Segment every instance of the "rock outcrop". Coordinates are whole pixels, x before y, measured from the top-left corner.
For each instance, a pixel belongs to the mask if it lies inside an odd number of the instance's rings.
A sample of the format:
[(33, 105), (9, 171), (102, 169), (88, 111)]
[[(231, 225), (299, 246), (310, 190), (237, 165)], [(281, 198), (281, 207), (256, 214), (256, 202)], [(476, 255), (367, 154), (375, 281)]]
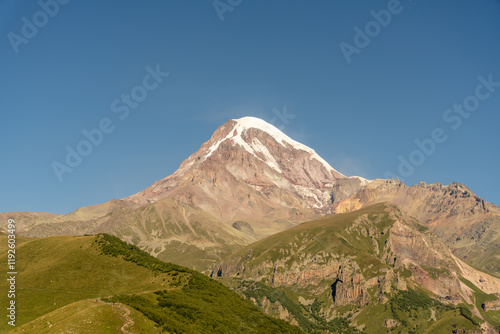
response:
[(496, 299), (498, 300), (491, 301), (487, 301), (482, 304), (482, 308), (486, 311), (500, 311), (500, 299)]
[(400, 322), (394, 319), (392, 319), (388, 318), (390, 319), (386, 319), (384, 323), (384, 327), (388, 328), (392, 328), (400, 326)]
[(366, 289), (366, 282), (363, 276), (360, 272), (358, 265), (354, 262), (349, 266), (341, 266), (337, 277), (333, 284), (331, 285), (333, 301), (338, 306), (354, 305), (361, 306), (368, 305), (370, 302), (370, 297)]

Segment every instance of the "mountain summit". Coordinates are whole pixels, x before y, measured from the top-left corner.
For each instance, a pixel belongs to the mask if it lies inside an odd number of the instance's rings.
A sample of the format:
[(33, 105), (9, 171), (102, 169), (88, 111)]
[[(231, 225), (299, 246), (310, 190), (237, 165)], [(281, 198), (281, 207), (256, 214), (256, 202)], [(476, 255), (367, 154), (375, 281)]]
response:
[[(213, 143), (204, 159), (213, 154), (221, 144), (227, 141), (231, 141), (232, 145), (239, 145), (249, 153), (250, 153), (273, 169), (280, 173), (283, 173), (282, 167), (286, 167), (286, 160), (290, 160), (289, 156), (283, 156), (292, 151), (300, 150), (309, 153), (309, 159), (322, 163), (321, 170), (324, 175), (328, 177), (332, 177), (336, 179), (346, 177), (334, 169), (312, 149), (291, 139), (278, 129), (272, 125), (258, 118), (252, 117), (245, 117), (243, 118), (229, 121), (227, 124), (230, 130), (226, 136), (222, 138), (212, 138), (218, 141)], [(272, 143), (264, 137), (264, 145), (259, 139), (259, 133), (255, 133), (256, 137), (252, 135), (252, 131), (259, 131), (264, 133), (274, 139)], [(274, 152), (279, 155), (277, 161), (269, 150), (273, 148), (275, 143), (282, 145)]]
[(303, 220), (302, 214), (308, 212), (311, 216), (315, 213), (331, 213), (333, 204), (351, 194), (369, 181), (359, 177), (346, 177), (334, 169), (312, 149), (290, 138), (274, 126), (258, 118), (252, 116), (228, 121), (217, 129), (209, 140), (202, 145), (198, 151), (185, 160), (174, 174), (156, 182), (150, 187), (125, 199), (138, 204), (153, 203), (165, 198), (173, 198), (202, 209), (222, 220), (275, 218), (298, 220)]

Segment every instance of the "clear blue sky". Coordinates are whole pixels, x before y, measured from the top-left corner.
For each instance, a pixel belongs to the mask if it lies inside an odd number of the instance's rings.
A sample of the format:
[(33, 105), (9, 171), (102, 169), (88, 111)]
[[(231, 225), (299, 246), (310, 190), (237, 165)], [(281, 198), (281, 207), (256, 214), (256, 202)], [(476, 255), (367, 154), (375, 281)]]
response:
[[(417, 147), (414, 141), (431, 138), (433, 130), (441, 128), (446, 141), (435, 144), (433, 152), (404, 179), (407, 184), (457, 181), (465, 184), (487, 201), (500, 205), (500, 87), (479, 88), (480, 100), (474, 97), (480, 76), (500, 83), (500, 1), (420, 0), (382, 1), (286, 1), (244, 0), (222, 13), (223, 22), (211, 1), (187, 1), (73, 0), (68, 3), (47, 7), (52, 16), (40, 12), (41, 8), (35, 1), (0, 1), (0, 150), (0, 211), (41, 211), (67, 213), (77, 208), (131, 195), (170, 174), (226, 120), (251, 115), (271, 122), (275, 116), (274, 110), (285, 110), (296, 118), (275, 121), (289, 136), (313, 148), (335, 168), (346, 175), (359, 175), (369, 178), (383, 178), (388, 170), (397, 176), (400, 156), (408, 160)], [(103, 135), (102, 142), (69, 173), (63, 173), (61, 183), (53, 170), (53, 161), (65, 164), (67, 145), (74, 149), (85, 138), (81, 131), (95, 129), (103, 119), (110, 119), (114, 131)], [(355, 27), (372, 29), (370, 44), (358, 37), (358, 49), (347, 62), (340, 45), (355, 45)], [(120, 101), (122, 94), (130, 94), (135, 86), (134, 95), (141, 100), (125, 118), (125, 102)], [(158, 65), (162, 72), (171, 73), (157, 85), (152, 77), (145, 78), (148, 91), (143, 88), (143, 78)], [(474, 111), (466, 118), (447, 110), (465, 100)], [(376, 25), (372, 13), (392, 9), (391, 22)], [(36, 32), (29, 29), (34, 20), (39, 26)], [(413, 161), (420, 163), (420, 153), (413, 153)]]

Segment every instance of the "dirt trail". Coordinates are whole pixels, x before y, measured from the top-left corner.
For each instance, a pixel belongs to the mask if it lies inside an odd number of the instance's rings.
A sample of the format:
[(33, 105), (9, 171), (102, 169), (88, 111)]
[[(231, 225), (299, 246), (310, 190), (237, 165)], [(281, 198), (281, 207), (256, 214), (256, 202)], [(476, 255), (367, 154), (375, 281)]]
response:
[(130, 317), (129, 316), (131, 312), (128, 308), (122, 306), (125, 312), (122, 316), (122, 317), (124, 320), (124, 324), (121, 328), (121, 331), (126, 334), (134, 334), (134, 333), (127, 330), (127, 328), (128, 328), (134, 325), (134, 322), (132, 318)]

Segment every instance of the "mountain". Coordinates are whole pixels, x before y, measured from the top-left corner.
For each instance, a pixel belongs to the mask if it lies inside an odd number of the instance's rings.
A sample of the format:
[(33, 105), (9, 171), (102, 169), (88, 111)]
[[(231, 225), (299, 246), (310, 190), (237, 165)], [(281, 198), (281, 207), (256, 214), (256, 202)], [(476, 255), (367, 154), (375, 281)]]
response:
[(258, 241), (236, 252), (214, 268), (212, 275), (243, 295), (268, 313), (297, 325), (308, 332), (335, 333), (379, 333), (383, 332), (406, 333), (475, 333), (481, 331), (495, 333), (494, 326), (500, 326), (500, 311), (498, 307), (487, 308), (488, 303), (500, 305), (500, 279), (473, 268), (454, 256), (446, 244), (426, 227), (394, 205), (381, 203), (348, 213), (326, 216), (300, 225)]
[(241, 247), (299, 224), (328, 214), (347, 212), (376, 203), (388, 202), (393, 203), (431, 229), (451, 246), (455, 255), (500, 276), (500, 209), (473, 194), (466, 186), (454, 182), (450, 186), (421, 184), (409, 187), (396, 180), (380, 180), (370, 181), (360, 177), (347, 177), (338, 172), (310, 148), (293, 140), (273, 126), (258, 118), (246, 117), (226, 122), (215, 131), (212, 137), (182, 163), (177, 171), (140, 192), (129, 197), (79, 209), (67, 215), (21, 212), (0, 214), (0, 219), (16, 218), (19, 234), (28, 236), (75, 235), (110, 233), (138, 246), (162, 260), (174, 262), (209, 274), (214, 264)]
[[(17, 238), (17, 275), (16, 306), (16, 328), (10, 328), (4, 321), (0, 329), (0, 333), (6, 333), (12, 329), (12, 333), (159, 333), (206, 333), (209, 328), (211, 333), (302, 333), (301, 329), (266, 315), (253, 305), (219, 283), (195, 271), (172, 264), (160, 261), (135, 247), (109, 235), (102, 234), (95, 236), (60, 236), (44, 238)], [(7, 235), (0, 235), (0, 264), (7, 268)], [(1, 280), (0, 285), (1, 291), (8, 291), (8, 280)], [(8, 294), (1, 294), (2, 305), (6, 305)]]
[(431, 229), (451, 246), (456, 256), (500, 276), (500, 209), (473, 194), (466, 186), (454, 183), (448, 186), (422, 184), (409, 187), (396, 180), (380, 180), (370, 181), (360, 177), (346, 177), (333, 168), (310, 148), (293, 140), (272, 125), (252, 116), (226, 122), (215, 131), (212, 137), (182, 163), (177, 171), (140, 192), (124, 199), (81, 208), (67, 215), (21, 212), (0, 214), (1, 219), (15, 218), (18, 224), (18, 233), (27, 236), (74, 235), (110, 233), (136, 245), (162, 260), (174, 262), (207, 273), (219, 261), (236, 250), (257, 240), (326, 214), (348, 212), (375, 203), (388, 202), (393, 203)]
[(335, 212), (339, 213), (348, 212), (377, 203), (388, 202), (398, 205), (403, 211), (416, 218), (444, 240), (452, 248), (455, 255), (482, 269), (495, 274), (500, 277), (500, 207), (485, 201), (476, 195), (464, 185), (454, 182), (446, 187), (440, 183), (428, 184), (422, 183), (408, 187), (402, 182), (395, 180), (375, 180), (357, 191), (347, 198), (335, 204)]
[(52, 215), (20, 212), (0, 214), (0, 218), (16, 218), (19, 233), (26, 236), (77, 235), (101, 233), (110, 233), (136, 245), (162, 260), (174, 262), (204, 272), (209, 273), (215, 263), (235, 250), (259, 239), (294, 226), (301, 222), (333, 212), (333, 204), (348, 197), (370, 181), (360, 177), (346, 177), (333, 168), (310, 148), (293, 140), (271, 125), (252, 116), (234, 120), (229, 120), (215, 131), (212, 137), (182, 163), (176, 172), (138, 193), (127, 198), (81, 208), (67, 215)]
[(260, 119), (252, 117), (245, 117), (228, 121), (217, 129), (209, 141), (203, 144), (198, 151), (185, 160), (174, 174), (156, 182), (150, 187), (125, 199), (138, 204), (153, 203), (165, 198), (173, 198), (201, 209), (224, 221), (234, 221), (241, 220), (251, 222), (256, 232), (265, 234), (270, 227), (261, 224), (262, 220), (270, 222), (280, 219), (286, 219), (292, 221), (301, 221), (316, 214), (332, 213), (332, 205), (369, 181), (360, 177), (346, 177), (333, 168), (310, 148), (293, 140), (273, 126)]

